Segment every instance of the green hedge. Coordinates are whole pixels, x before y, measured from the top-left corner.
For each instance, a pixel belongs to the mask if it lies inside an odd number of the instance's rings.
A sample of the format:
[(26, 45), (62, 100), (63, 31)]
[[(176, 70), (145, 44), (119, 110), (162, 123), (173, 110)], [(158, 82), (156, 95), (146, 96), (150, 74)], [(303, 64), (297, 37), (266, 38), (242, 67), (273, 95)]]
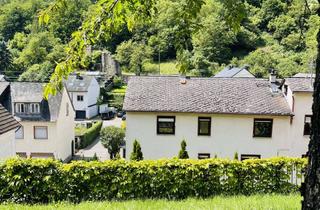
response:
[(82, 139), (81, 138), (80, 148), (84, 148), (88, 146), (93, 143), (95, 139), (99, 136), (100, 131), (102, 127), (102, 122), (100, 121), (93, 124), (92, 127), (88, 128), (84, 133)]
[(258, 193), (289, 193), (297, 191), (299, 187), (289, 182), (293, 167), (297, 168), (299, 172), (306, 166), (306, 160), (295, 158), (274, 158), (270, 159), (238, 161), (219, 159), (197, 160), (168, 160), (128, 162), (123, 160), (100, 162), (96, 161), (90, 162), (79, 161), (66, 164), (52, 160), (28, 159), (10, 159), (0, 166), (0, 202), (25, 202), (32, 203), (65, 201), (78, 202), (86, 200), (96, 200), (127, 199), (137, 198), (141, 199), (152, 198), (182, 199), (188, 197), (207, 197), (217, 195), (230, 195), (241, 194), (248, 195)]

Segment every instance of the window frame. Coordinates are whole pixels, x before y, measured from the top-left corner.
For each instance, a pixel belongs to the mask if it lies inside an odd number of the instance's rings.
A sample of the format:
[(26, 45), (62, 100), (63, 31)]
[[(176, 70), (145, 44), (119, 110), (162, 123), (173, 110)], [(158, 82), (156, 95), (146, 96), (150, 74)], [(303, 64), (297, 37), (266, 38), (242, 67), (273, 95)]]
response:
[[(15, 112), (19, 114), (26, 114), (27, 112), (27, 105), (24, 103), (15, 103)], [(20, 110), (24, 109), (23, 110), (23, 111)]]
[[(261, 155), (259, 154), (242, 154), (241, 153), (240, 158), (241, 161), (249, 159), (261, 159)], [(243, 156), (250, 157), (248, 158), (243, 158)]]
[[(77, 101), (83, 102), (84, 100), (84, 95), (77, 95)], [(80, 101), (80, 99), (81, 99), (81, 100)]]
[[(304, 116), (304, 120), (303, 135), (306, 136), (310, 136), (311, 132), (311, 125), (312, 127), (311, 123), (312, 119), (312, 115), (308, 114), (310, 115), (306, 115)], [(306, 133), (306, 118), (309, 117), (310, 117), (310, 123), (307, 124), (311, 124), (309, 126), (309, 133)]]
[[(211, 136), (211, 128), (212, 118), (210, 117), (198, 117), (198, 136)], [(201, 120), (209, 120), (208, 133), (204, 134), (200, 133), (200, 126)], [(201, 121), (204, 122), (206, 121)]]
[[(40, 114), (40, 104), (38, 103), (30, 103), (29, 108), (29, 113), (34, 114)], [(31, 110), (34, 108), (34, 111)]]
[[(48, 138), (48, 126), (34, 126), (34, 139), (39, 140), (47, 140)], [(36, 128), (45, 128), (46, 130), (46, 137), (44, 138), (36, 138)]]
[[(176, 127), (175, 125), (176, 121), (176, 117), (174, 116), (157, 116), (157, 135), (175, 135), (175, 129), (176, 131), (175, 127)], [(159, 119), (164, 119), (166, 118), (172, 118), (173, 120), (173, 132), (169, 133), (164, 133), (160, 132), (159, 127), (160, 129), (159, 124)]]
[[(253, 137), (256, 138), (272, 138), (273, 130), (273, 119), (267, 118), (254, 118), (253, 127)], [(271, 123), (271, 128), (270, 137), (269, 135), (267, 136), (256, 135), (255, 132), (256, 134), (255, 130), (256, 132), (256, 126), (255, 126), (257, 121), (264, 121), (268, 122), (267, 121)]]
[[(211, 154), (209, 153), (198, 153), (198, 158), (199, 160), (206, 159), (210, 159), (211, 158)], [(200, 157), (202, 156), (208, 156), (206, 157)]]

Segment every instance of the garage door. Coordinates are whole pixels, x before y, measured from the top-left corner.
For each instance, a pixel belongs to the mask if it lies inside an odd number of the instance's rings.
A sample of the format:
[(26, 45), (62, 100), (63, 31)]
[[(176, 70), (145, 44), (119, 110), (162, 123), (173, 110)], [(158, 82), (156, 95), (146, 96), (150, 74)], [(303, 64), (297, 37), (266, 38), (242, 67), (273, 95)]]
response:
[(86, 117), (86, 111), (76, 111), (76, 119), (85, 119)]

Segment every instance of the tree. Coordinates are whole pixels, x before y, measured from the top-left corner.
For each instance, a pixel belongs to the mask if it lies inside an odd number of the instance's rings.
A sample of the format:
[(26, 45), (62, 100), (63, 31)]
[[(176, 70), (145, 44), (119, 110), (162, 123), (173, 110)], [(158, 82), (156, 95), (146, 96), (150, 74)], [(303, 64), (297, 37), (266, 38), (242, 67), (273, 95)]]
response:
[(124, 145), (125, 141), (124, 142), (125, 133), (123, 129), (113, 126), (109, 126), (111, 127), (106, 127), (101, 130), (100, 133), (100, 139), (103, 146), (107, 149), (110, 156), (110, 159), (114, 159), (116, 156), (120, 151), (121, 146)]
[(143, 154), (141, 150), (141, 147), (138, 141), (136, 139), (133, 144), (133, 150), (130, 156), (130, 160), (137, 161), (143, 160)]
[(179, 152), (178, 158), (181, 159), (188, 159), (189, 157), (187, 150), (186, 152), (186, 147), (187, 145), (185, 140), (184, 139), (181, 143), (181, 150)]
[(9, 68), (12, 64), (12, 62), (13, 62), (11, 53), (7, 47), (6, 43), (0, 39), (0, 74), (2, 73)]
[(116, 59), (130, 72), (135, 72), (135, 74), (139, 76), (144, 70), (143, 64), (147, 62), (151, 59), (153, 52), (151, 48), (147, 45), (143, 43), (139, 43), (131, 40), (122, 43), (117, 47), (116, 54)]
[(234, 160), (239, 160), (238, 152), (235, 152), (234, 156)]

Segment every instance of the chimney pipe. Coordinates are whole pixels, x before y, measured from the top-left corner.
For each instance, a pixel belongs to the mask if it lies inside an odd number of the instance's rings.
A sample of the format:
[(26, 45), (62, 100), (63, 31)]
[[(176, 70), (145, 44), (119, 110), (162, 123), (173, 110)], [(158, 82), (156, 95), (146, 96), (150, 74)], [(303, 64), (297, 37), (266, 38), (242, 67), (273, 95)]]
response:
[(269, 79), (270, 83), (276, 83), (277, 73), (277, 71), (273, 69), (270, 69), (269, 73), (270, 71), (270, 74)]

